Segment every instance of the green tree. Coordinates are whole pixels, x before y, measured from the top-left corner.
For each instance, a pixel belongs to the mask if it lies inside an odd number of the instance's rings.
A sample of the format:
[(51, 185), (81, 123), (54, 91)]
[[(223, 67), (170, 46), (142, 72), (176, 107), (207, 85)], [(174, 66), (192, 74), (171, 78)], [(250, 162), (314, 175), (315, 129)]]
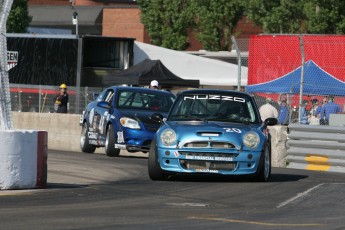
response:
[(306, 18), (303, 12), (303, 7), (305, 2), (310, 0), (247, 0), (245, 12), (246, 16), (254, 21), (256, 25), (261, 26), (265, 33), (301, 33), (306, 32), (305, 23)]
[(141, 20), (149, 34), (150, 35), (152, 44), (160, 46), (167, 48), (178, 50), (184, 50), (188, 47), (189, 43), (188, 36), (188, 29), (192, 27), (193, 21), (193, 16), (189, 10), (189, 0), (173, 0), (169, 1), (163, 0), (137, 0), (138, 4), (141, 11)]
[(341, 0), (308, 0), (304, 5), (304, 12), (307, 18), (307, 27), (309, 33), (320, 34), (345, 34), (345, 1)]
[(236, 26), (239, 20), (242, 18), (244, 9), (243, 0), (189, 0), (192, 2), (191, 6), (195, 16), (196, 27), (195, 28), (196, 34), (196, 38), (200, 41), (204, 48), (211, 51), (228, 50), (232, 50), (231, 36), (234, 35)]
[(194, 31), (197, 39), (201, 42), (205, 49), (214, 51), (225, 50), (231, 50), (231, 35), (233, 35), (236, 26), (243, 14), (243, 0), (172, 0), (168, 1), (164, 0), (137, 0), (141, 13), (141, 20), (148, 32), (151, 38), (153, 44), (172, 49), (181, 50), (185, 50), (189, 44), (189, 32)]
[(7, 28), (6, 26), (7, 33), (25, 33), (27, 32), (27, 28), (31, 22), (32, 18), (29, 14), (27, 2), (27, 0), (14, 0), (12, 6), (7, 22)]

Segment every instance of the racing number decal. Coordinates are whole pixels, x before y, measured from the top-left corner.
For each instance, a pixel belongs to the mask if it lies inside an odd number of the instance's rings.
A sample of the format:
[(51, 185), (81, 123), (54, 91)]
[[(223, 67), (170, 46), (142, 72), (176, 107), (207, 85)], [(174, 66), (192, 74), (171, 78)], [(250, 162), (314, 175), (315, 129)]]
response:
[(102, 134), (104, 134), (105, 128), (104, 126), (106, 126), (104, 125), (108, 123), (104, 121), (109, 121), (110, 115), (107, 111), (103, 113), (105, 114), (102, 116), (101, 117), (99, 125), (99, 132)]
[(243, 132), (239, 129), (235, 128), (222, 128), (226, 131), (224, 132), (232, 132), (241, 133)]
[(100, 120), (99, 127), (99, 132), (102, 134), (104, 134), (104, 124), (105, 116), (102, 116)]

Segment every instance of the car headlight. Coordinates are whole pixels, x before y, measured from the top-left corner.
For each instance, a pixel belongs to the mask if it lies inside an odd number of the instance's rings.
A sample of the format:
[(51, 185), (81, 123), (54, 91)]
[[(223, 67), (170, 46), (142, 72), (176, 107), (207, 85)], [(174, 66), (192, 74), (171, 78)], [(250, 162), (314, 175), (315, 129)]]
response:
[(161, 134), (161, 139), (162, 143), (166, 146), (170, 146), (174, 144), (176, 141), (176, 134), (174, 130), (171, 129), (168, 129), (164, 130)]
[(131, 118), (126, 117), (122, 117), (120, 120), (120, 124), (124, 127), (134, 129), (140, 129), (140, 125), (139, 125), (138, 121), (135, 120)]
[(255, 132), (249, 132), (245, 134), (243, 138), (243, 141), (245, 145), (246, 146), (250, 148), (256, 148), (258, 145), (260, 141), (260, 139), (259, 135)]

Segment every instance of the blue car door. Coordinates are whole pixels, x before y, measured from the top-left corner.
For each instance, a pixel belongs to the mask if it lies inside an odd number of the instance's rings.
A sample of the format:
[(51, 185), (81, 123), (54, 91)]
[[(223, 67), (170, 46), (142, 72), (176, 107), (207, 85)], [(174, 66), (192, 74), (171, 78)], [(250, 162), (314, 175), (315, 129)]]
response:
[[(104, 93), (104, 97), (103, 97), (101, 102), (98, 103), (95, 109), (94, 119), (96, 123), (97, 124), (95, 124), (98, 135), (98, 139), (101, 145), (104, 145), (105, 141), (106, 133), (106, 127), (109, 120), (112, 112), (113, 111), (113, 107), (114, 99), (113, 101), (114, 95), (114, 91), (113, 89), (109, 89)], [(104, 106), (107, 105), (108, 107)]]

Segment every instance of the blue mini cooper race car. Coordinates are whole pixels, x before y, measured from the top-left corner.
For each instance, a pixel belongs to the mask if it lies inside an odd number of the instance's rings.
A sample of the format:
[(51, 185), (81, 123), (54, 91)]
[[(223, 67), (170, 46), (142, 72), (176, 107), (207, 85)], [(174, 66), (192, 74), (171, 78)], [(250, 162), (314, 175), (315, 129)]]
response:
[(151, 144), (149, 153), (148, 166), (149, 177), (153, 180), (162, 180), (173, 174), (186, 174), (199, 173), (229, 175), (250, 175), (259, 181), (267, 181), (271, 173), (271, 163), (270, 138), (267, 127), (269, 125), (275, 125), (278, 121), (274, 118), (269, 118), (262, 122), (254, 99), (248, 94), (235, 91), (217, 90), (191, 90), (180, 93), (173, 105), (167, 119), (163, 119), (163, 115), (158, 113), (152, 116), (153, 120), (161, 121), (162, 125), (157, 132)]
[(106, 89), (96, 97), (94, 101), (90, 102), (87, 106), (81, 118), (80, 123), (82, 129), (80, 143), (80, 147), (83, 152), (93, 153), (97, 147), (105, 147), (105, 152), (107, 156), (118, 156), (121, 149), (131, 152), (138, 152), (136, 151), (148, 152), (152, 140), (161, 123), (150, 119), (150, 116), (158, 111), (164, 117), (166, 117), (176, 97), (171, 92), (135, 87), (121, 87), (115, 86)]

